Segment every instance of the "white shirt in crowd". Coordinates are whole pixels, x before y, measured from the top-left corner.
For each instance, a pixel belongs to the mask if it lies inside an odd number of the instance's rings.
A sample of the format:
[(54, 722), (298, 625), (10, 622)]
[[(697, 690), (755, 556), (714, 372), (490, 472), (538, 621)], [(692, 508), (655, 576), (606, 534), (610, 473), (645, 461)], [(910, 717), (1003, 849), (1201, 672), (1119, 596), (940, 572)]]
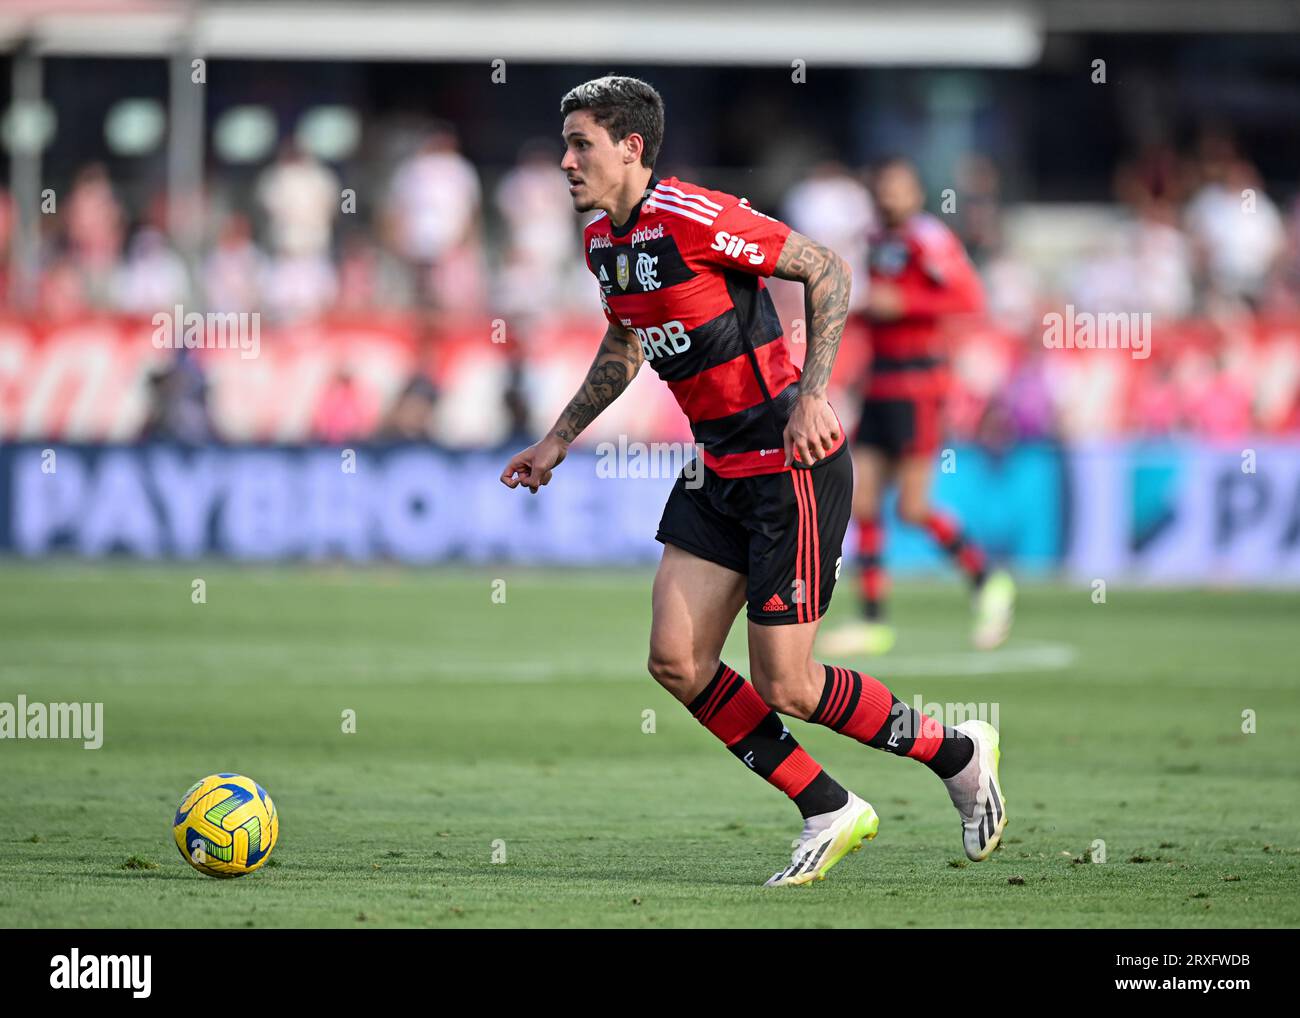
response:
[(1232, 295), (1252, 295), (1258, 292), (1283, 243), (1284, 233), (1281, 218), (1276, 207), (1261, 189), (1254, 188), (1253, 207), (1240, 190), (1215, 183), (1206, 185), (1194, 196), (1187, 209), (1186, 218), (1188, 230), (1206, 254), (1212, 282), (1220, 292)]
[(461, 154), (454, 152), (421, 152), (405, 161), (398, 169), (394, 177), (389, 199), (395, 216), (399, 250), (410, 260), (435, 263), (446, 251), (463, 237), (479, 207), (481, 192), (478, 177), (471, 163)]
[(310, 158), (303, 157), (278, 161), (264, 172), (258, 184), (258, 197), (270, 220), (270, 244), (275, 253), (292, 256), (324, 254), (330, 249), (333, 220), (341, 205), (341, 192), (338, 178), (324, 165)]

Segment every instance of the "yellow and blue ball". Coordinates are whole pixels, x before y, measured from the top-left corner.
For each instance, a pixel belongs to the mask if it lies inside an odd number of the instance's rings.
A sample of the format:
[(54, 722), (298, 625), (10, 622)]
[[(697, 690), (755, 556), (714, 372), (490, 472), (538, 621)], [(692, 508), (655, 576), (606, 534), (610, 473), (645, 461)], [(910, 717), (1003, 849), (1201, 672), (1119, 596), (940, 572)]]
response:
[(278, 838), (279, 824), (275, 807), (269, 795), (253, 779), (233, 773), (222, 773), (207, 777), (196, 783), (185, 793), (173, 820), (173, 837), (180, 853), (199, 872), (218, 878), (242, 876), (259, 868), (266, 862)]

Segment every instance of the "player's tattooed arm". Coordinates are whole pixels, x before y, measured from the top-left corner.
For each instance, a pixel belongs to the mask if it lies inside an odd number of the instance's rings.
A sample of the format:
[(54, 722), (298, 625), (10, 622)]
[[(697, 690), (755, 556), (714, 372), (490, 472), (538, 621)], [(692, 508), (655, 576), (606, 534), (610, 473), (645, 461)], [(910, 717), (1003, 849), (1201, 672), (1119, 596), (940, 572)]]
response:
[(569, 444), (628, 386), (643, 362), (644, 354), (638, 337), (629, 329), (611, 324), (581, 387), (563, 411), (553, 428), (540, 441), (514, 456), (501, 474), (501, 482), (511, 488), (526, 487), (534, 494), (550, 481), (554, 469), (564, 460)]
[(783, 436), (786, 466), (794, 462), (810, 466), (831, 453), (841, 438), (839, 423), (827, 401), (826, 394), (849, 306), (851, 272), (846, 262), (827, 248), (792, 230), (787, 238), (774, 270), (775, 276), (804, 283), (808, 347), (799, 383), (799, 396), (786, 424)]
[(788, 236), (773, 272), (776, 277), (804, 282), (806, 324), (808, 335), (808, 349), (799, 385), (800, 395), (824, 399), (848, 314), (852, 272), (844, 260), (828, 248), (793, 230)]
[(625, 390), (639, 370), (644, 360), (644, 354), (639, 338), (629, 329), (610, 324), (583, 384), (561, 414), (550, 434), (569, 444), (611, 403)]

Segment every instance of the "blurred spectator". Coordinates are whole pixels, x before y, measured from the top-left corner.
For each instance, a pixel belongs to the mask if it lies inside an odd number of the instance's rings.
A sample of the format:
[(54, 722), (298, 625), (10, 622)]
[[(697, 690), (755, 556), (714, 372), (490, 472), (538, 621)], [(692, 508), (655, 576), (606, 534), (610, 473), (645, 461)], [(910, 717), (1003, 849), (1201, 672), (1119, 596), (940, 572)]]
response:
[(1268, 285), (1265, 310), (1274, 315), (1300, 315), (1300, 194), (1292, 200), (1289, 212), (1284, 223), (1284, 235), (1282, 252), (1275, 266)]
[(319, 259), (327, 255), (331, 245), (333, 221), (340, 207), (341, 195), (339, 180), (326, 166), (289, 141), (284, 144), (276, 161), (264, 171), (257, 185), (258, 198), (269, 219), (270, 247), (276, 255), (291, 258)]
[(506, 385), (502, 395), (503, 405), (508, 423), (506, 436), (500, 444), (511, 447), (533, 444), (533, 429), (527, 382), (527, 363), (518, 344), (507, 346), (508, 369)]
[(344, 241), (339, 270), (338, 296), (336, 310), (345, 313), (357, 314), (376, 311), (393, 311), (410, 307), (412, 303), (412, 291), (409, 278), (392, 256), (369, 238), (360, 234), (352, 234)]
[(804, 179), (794, 185), (786, 196), (780, 215), (793, 229), (831, 248), (848, 262), (854, 274), (853, 303), (856, 308), (867, 297), (867, 238), (876, 229), (876, 218), (869, 192), (862, 182), (837, 161), (826, 161), (815, 166)]
[(1224, 367), (1215, 354), (1207, 351), (1196, 351), (1180, 356), (1175, 366), (1175, 378), (1183, 397), (1184, 419), (1190, 430), (1207, 438), (1229, 440), (1248, 434), (1251, 426), (1251, 394), (1248, 387)]
[(516, 165), (503, 176), (495, 195), (496, 206), (506, 229), (506, 241), (499, 278), (501, 308), (508, 313), (530, 312), (538, 307), (554, 306), (566, 276), (581, 257), (578, 224), (559, 166), (561, 152), (549, 141), (536, 139), (525, 144)]
[(1149, 313), (1157, 320), (1181, 317), (1191, 312), (1193, 300), (1192, 261), (1188, 240), (1175, 224), (1175, 210), (1165, 202), (1148, 201), (1134, 220), (1124, 223), (1077, 265), (1070, 276), (1068, 294), (1078, 309), (1093, 312)]
[(1156, 320), (1182, 317), (1192, 312), (1194, 300), (1192, 251), (1188, 239), (1178, 227), (1176, 208), (1168, 201), (1152, 199), (1139, 209), (1136, 221), (1132, 225), (1132, 254), (1127, 263), (1133, 282), (1133, 305), (1125, 310), (1150, 312)]
[(222, 312), (240, 312), (261, 310), (261, 283), (269, 269), (266, 257), (254, 241), (251, 223), (244, 214), (234, 213), (226, 218), (219, 233), (215, 248), (206, 261), (204, 275), (207, 304), (210, 310)]
[(1065, 282), (1065, 291), (1068, 303), (1072, 303), (1078, 310), (1096, 313), (1111, 311), (1133, 311), (1134, 293), (1133, 282), (1131, 278), (1132, 260), (1128, 250), (1128, 238), (1118, 231), (1108, 236), (1097, 239), (1078, 262), (1068, 267)]
[(312, 438), (317, 441), (333, 444), (364, 438), (374, 429), (378, 410), (367, 390), (357, 384), (351, 372), (344, 368), (339, 370), (323, 392), (312, 419)]
[(1001, 248), (1001, 194), (1000, 175), (994, 162), (984, 154), (972, 153), (960, 160), (957, 173), (956, 206), (954, 221), (950, 224), (962, 241), (972, 261), (980, 268)]
[(1255, 168), (1238, 156), (1231, 140), (1223, 133), (1209, 132), (1201, 138), (1199, 168), (1202, 183), (1187, 207), (1186, 221), (1203, 273), (1214, 295), (1252, 305), (1260, 296), (1268, 274), (1283, 251), (1284, 238), (1280, 214), (1264, 191)]
[(1040, 282), (1033, 268), (1009, 252), (1003, 251), (988, 257), (981, 273), (985, 284), (988, 317), (992, 323), (1019, 335), (1035, 334), (1041, 331)]
[(377, 441), (389, 442), (430, 441), (433, 437), (433, 416), (437, 398), (437, 391), (431, 382), (422, 374), (416, 374), (408, 382), (386, 415), (375, 437)]
[(1042, 367), (1043, 349), (1041, 345), (1029, 345), (1027, 356), (1014, 373), (1000, 401), (1009, 420), (1009, 426), (1016, 437), (1022, 440), (1044, 439), (1053, 437), (1056, 427), (1051, 395)]
[(1143, 207), (1152, 201), (1167, 203), (1178, 208), (1185, 202), (1192, 186), (1192, 171), (1186, 159), (1167, 143), (1161, 142), (1146, 145), (1135, 158), (1121, 163), (1114, 176), (1114, 190), (1119, 200), (1135, 209)]
[(320, 317), (334, 305), (338, 292), (338, 277), (333, 262), (323, 254), (304, 254), (296, 256), (287, 255), (271, 259), (265, 279), (263, 305), (274, 321), (293, 322)]
[(149, 404), (146, 418), (140, 437), (141, 441), (169, 441), (195, 445), (214, 441), (215, 436), (208, 407), (206, 382), (196, 360), (182, 352), (167, 366), (150, 375), (148, 381)]
[(189, 278), (184, 262), (161, 232), (151, 227), (145, 227), (136, 233), (128, 249), (126, 260), (118, 273), (116, 307), (129, 314), (149, 316), (163, 310), (170, 312), (175, 305), (184, 304), (189, 295)]
[(38, 288), (38, 308), (43, 317), (52, 321), (73, 319), (91, 311), (81, 272), (69, 256), (54, 260), (41, 275)]
[(1169, 367), (1165, 364), (1157, 362), (1133, 378), (1137, 388), (1131, 401), (1130, 425), (1139, 435), (1158, 435), (1175, 433), (1182, 427), (1180, 397), (1177, 384)]
[(481, 307), (482, 289), (480, 219), (481, 191), (478, 176), (472, 164), (459, 152), (455, 132), (447, 125), (438, 125), (428, 136), (419, 151), (399, 165), (391, 183), (387, 213), (395, 248), (409, 263), (417, 279), (418, 299), (427, 307), (458, 309)]
[(102, 164), (95, 163), (82, 168), (76, 176), (59, 220), (66, 227), (65, 239), (70, 260), (79, 273), (84, 300), (95, 307), (110, 307), (113, 302), (115, 281), (125, 234), (125, 216), (115, 195), (106, 170)]

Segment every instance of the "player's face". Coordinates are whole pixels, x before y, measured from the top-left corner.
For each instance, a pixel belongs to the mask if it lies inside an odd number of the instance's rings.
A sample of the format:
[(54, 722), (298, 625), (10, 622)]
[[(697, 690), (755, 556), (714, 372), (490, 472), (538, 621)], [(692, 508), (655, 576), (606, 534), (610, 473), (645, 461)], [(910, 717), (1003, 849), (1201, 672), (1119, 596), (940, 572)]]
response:
[(624, 143), (614, 143), (605, 127), (598, 124), (590, 111), (579, 110), (567, 115), (562, 131), (566, 149), (561, 165), (569, 184), (569, 192), (576, 211), (582, 212), (605, 207), (604, 202), (618, 193), (628, 166)]
[(876, 204), (886, 222), (892, 225), (900, 225), (921, 209), (924, 203), (924, 196), (917, 176), (909, 167), (893, 164), (882, 169), (876, 176), (873, 189)]

